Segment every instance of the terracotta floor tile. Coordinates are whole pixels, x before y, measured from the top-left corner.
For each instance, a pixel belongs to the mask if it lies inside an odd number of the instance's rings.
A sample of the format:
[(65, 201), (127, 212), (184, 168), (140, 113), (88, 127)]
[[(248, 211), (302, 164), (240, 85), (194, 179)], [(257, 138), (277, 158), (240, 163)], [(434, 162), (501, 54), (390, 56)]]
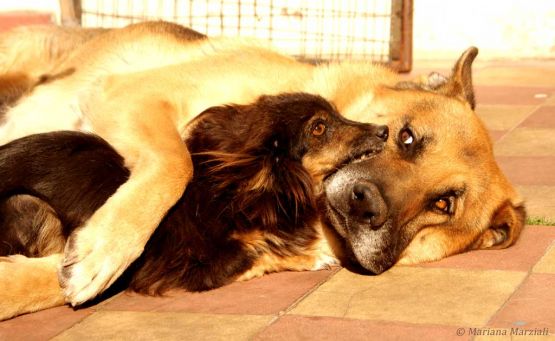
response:
[(526, 65), (522, 63), (515, 65), (495, 65), (482, 68), (473, 78), (473, 82), (476, 84), (499, 85), (524, 86), (555, 86), (555, 64), (551, 61), (546, 61), (535, 65), (530, 64)]
[(477, 115), (483, 120), (487, 128), (491, 130), (508, 130), (514, 128), (520, 123), (537, 108), (536, 106), (524, 105), (483, 105), (479, 103), (477, 106), (476, 111)]
[(520, 271), (527, 272), (540, 260), (547, 250), (555, 240), (555, 227), (537, 226), (527, 226), (523, 231), (521, 237), (514, 246), (501, 250), (481, 250), (468, 252), (443, 259), (439, 261), (430, 263), (415, 265), (417, 267), (433, 268), (480, 269), (490, 269)]
[[(379, 276), (374, 277), (358, 275), (343, 269), (297, 305), (290, 313), (298, 315), (326, 316), (374, 320), (382, 320), (423, 324), (436, 324), (458, 326), (483, 326), (502, 305), (525, 277), (526, 273), (492, 270), (475, 271), (448, 269), (397, 267)], [(330, 310), (330, 302), (336, 302)], [(347, 295), (351, 296), (349, 300), (344, 299)]]
[(494, 150), (496, 156), (555, 156), (555, 135), (552, 129), (517, 128), (504, 136), (502, 140), (495, 144)]
[(551, 274), (531, 274), (513, 295), (505, 305), (495, 316), (488, 325), (499, 327), (504, 327), (509, 328), (517, 326), (524, 328), (549, 328), (551, 332), (555, 331), (555, 297), (554, 293), (555, 283), (555, 275)]
[(156, 311), (165, 305), (183, 297), (187, 293), (175, 290), (165, 294), (164, 296), (158, 297), (149, 296), (128, 292), (124, 292), (106, 302), (102, 302), (98, 307), (99, 310), (115, 310), (128, 311), (147, 312)]
[(534, 128), (555, 128), (555, 106), (551, 105), (544, 105), (539, 108), (535, 111), (528, 117), (527, 117), (525, 121), (520, 124), (521, 127)]
[(508, 131), (506, 130), (488, 130), (490, 137), (491, 140), (495, 143), (501, 139)]
[(283, 317), (255, 337), (255, 340), (328, 340), (332, 341), (345, 340), (353, 341), (360, 340), (447, 340), (455, 338), (461, 341), (470, 339), (464, 336), (460, 338), (456, 336), (457, 327), (430, 325), (426, 326), (402, 323), (388, 322), (380, 322), (338, 318), (322, 317), (308, 317), (302, 316), (288, 315)]
[(83, 309), (75, 311), (67, 306), (53, 308), (30, 314), (23, 315), (0, 323), (0, 340), (8, 340), (12, 341), (19, 340), (47, 340), (59, 334), (63, 331), (82, 320), (94, 312), (92, 309)]
[[(520, 185), (555, 185), (555, 156), (540, 156), (536, 157), (524, 156), (497, 156), (496, 159), (504, 172), (512, 183)], [(553, 146), (555, 150), (555, 143)]]
[(555, 242), (554, 242), (545, 254), (540, 260), (534, 267), (532, 272), (541, 273), (548, 273), (555, 274)]
[(518, 186), (517, 184), (516, 188), (521, 195), (525, 198), (527, 212), (529, 216), (551, 218), (549, 219), (555, 220), (555, 186)]
[(507, 86), (476, 85), (475, 90), (477, 103), (484, 105), (487, 104), (514, 105), (536, 105), (544, 103), (546, 99), (545, 97), (538, 98), (536, 95), (541, 94), (549, 94), (553, 93), (555, 89), (555, 85), (552, 87), (529, 87)]
[(161, 311), (168, 312), (228, 313), (233, 314), (274, 314), (286, 309), (297, 300), (340, 269), (336, 268), (331, 270), (308, 272), (285, 272), (268, 275), (258, 279), (240, 283), (236, 283), (214, 290), (201, 293), (192, 293), (181, 291), (172, 292), (166, 297), (147, 297), (140, 295), (124, 293), (102, 306), (103, 310)]
[(120, 312), (99, 311), (75, 326), (61, 334), (53, 340), (156, 340), (233, 340), (249, 339), (268, 324), (273, 317), (267, 316), (191, 314), (187, 313)]

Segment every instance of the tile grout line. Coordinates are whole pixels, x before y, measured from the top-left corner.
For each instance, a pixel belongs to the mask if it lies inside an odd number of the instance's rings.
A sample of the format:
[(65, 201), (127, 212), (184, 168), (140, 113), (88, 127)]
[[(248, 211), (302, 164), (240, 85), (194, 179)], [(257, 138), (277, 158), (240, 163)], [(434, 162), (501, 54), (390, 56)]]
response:
[(491, 323), (492, 321), (498, 314), (501, 311), (505, 308), (507, 304), (515, 294), (524, 284), (530, 277), (533, 273), (533, 270), (536, 265), (542, 260), (555, 244), (555, 240), (549, 245), (547, 246), (542, 255), (530, 268), (527, 272), (527, 274), (520, 283), (513, 291), (503, 303), (490, 317), (486, 323), (484, 327), (485, 327)]
[(97, 311), (95, 310), (94, 312), (88, 315), (77, 321), (68, 327), (60, 331), (50, 338), (47, 340), (52, 340), (67, 331), (80, 324), (95, 314), (96, 314)]
[[(546, 257), (549, 252), (553, 249), (555, 250), (555, 240), (550, 244), (549, 244), (544, 253), (534, 265), (531, 269), (533, 271), (536, 266)], [(543, 272), (538, 272), (541, 273)]]
[[(515, 294), (518, 291), (531, 275), (531, 268), (527, 273), (527, 274), (519, 284), (515, 287), (513, 291), (507, 298), (499, 307), (489, 318), (482, 328), (487, 328), (488, 326), (492, 321), (498, 314), (501, 311), (505, 308), (507, 304)], [(474, 336), (469, 340), (476, 340), (476, 336)], [(496, 328), (494, 327), (492, 326), (492, 328)], [(501, 329), (505, 329), (507, 328), (503, 328)]]
[(299, 303), (311, 294), (318, 289), (325, 283), (338, 273), (344, 267), (338, 266), (336, 270), (332, 270), (332, 273), (326, 278), (317, 283), (316, 285), (307, 291), (287, 307), (283, 310), (279, 311), (270, 321), (264, 328), (254, 335), (255, 337), (263, 332), (278, 321), (281, 317), (285, 316), (288, 312), (295, 308)]
[(52, 338), (48, 339), (51, 340), (57, 337), (63, 333), (82, 323), (87, 319), (100, 312), (128, 312), (131, 310), (106, 310), (105, 305), (119, 297), (124, 294), (125, 294), (126, 290), (123, 291), (111, 296), (104, 300), (90, 307), (93, 312), (72, 324), (68, 327), (56, 334)]
[(318, 283), (312, 288), (308, 290), (305, 294), (300, 297), (287, 307), (283, 312), (282, 316), (286, 314), (296, 307), (298, 304), (308, 296), (317, 290), (324, 284), (337, 274), (340, 270), (344, 269), (343, 267), (339, 266), (338, 266), (336, 270), (333, 270), (331, 275)]
[(498, 144), (504, 140), (506, 136), (507, 136), (518, 128), (522, 123), (543, 106), (543, 102), (535, 106), (529, 111), (527, 115), (518, 122), (511, 128), (507, 130), (504, 134), (500, 136), (498, 140), (494, 142), (494, 145)]
[(528, 279), (532, 273), (531, 274), (531, 270), (527, 272), (527, 274), (519, 284), (507, 298), (494, 313), (493, 313), (483, 327), (487, 327), (498, 314), (505, 308), (507, 304), (515, 294), (523, 285)]

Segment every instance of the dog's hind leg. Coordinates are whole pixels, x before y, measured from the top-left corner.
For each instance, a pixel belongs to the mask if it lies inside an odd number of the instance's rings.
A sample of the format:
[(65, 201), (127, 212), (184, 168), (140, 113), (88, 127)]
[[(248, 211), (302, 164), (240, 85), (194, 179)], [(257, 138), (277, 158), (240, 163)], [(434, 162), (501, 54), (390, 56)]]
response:
[(62, 254), (54, 254), (49, 256), (40, 258), (28, 258), (21, 255), (17, 255), (6, 257), (0, 257), (0, 320), (7, 319), (22, 314), (36, 311), (58, 306), (64, 305), (65, 301), (62, 289), (60, 287), (56, 273), (59, 265), (62, 259)]

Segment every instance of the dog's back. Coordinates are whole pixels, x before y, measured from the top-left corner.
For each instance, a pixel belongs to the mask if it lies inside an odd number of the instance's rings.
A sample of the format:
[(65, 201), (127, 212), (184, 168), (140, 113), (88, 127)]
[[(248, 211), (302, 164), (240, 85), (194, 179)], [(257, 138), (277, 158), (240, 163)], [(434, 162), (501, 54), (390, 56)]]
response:
[[(4, 199), (0, 205), (0, 241), (0, 255), (19, 253), (29, 256), (35, 256), (32, 245), (40, 241), (50, 244), (60, 245), (60, 237), (64, 241), (74, 229), (88, 219), (127, 178), (129, 173), (123, 164), (123, 159), (109, 144), (97, 136), (74, 132), (56, 132), (29, 136), (12, 142), (0, 147), (0, 198)], [(61, 230), (53, 236), (45, 221), (57, 220), (61, 226)]]

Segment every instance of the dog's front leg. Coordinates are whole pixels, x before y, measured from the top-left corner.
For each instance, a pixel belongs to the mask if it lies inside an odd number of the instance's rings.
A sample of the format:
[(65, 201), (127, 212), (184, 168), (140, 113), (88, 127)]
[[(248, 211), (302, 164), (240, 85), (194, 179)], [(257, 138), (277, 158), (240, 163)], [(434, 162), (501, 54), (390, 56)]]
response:
[(182, 195), (193, 171), (191, 158), (177, 130), (175, 120), (175, 111), (171, 105), (166, 102), (148, 96), (137, 91), (136, 96), (116, 91), (99, 95), (93, 112), (85, 111), (90, 118), (95, 131), (109, 142), (124, 157), (126, 165), (130, 170), (130, 178), (94, 214), (83, 227), (74, 232), (66, 245), (65, 256), (59, 276), (67, 301), (74, 305), (80, 304), (94, 297), (109, 287), (136, 258), (141, 254), (146, 243), (166, 213)]

